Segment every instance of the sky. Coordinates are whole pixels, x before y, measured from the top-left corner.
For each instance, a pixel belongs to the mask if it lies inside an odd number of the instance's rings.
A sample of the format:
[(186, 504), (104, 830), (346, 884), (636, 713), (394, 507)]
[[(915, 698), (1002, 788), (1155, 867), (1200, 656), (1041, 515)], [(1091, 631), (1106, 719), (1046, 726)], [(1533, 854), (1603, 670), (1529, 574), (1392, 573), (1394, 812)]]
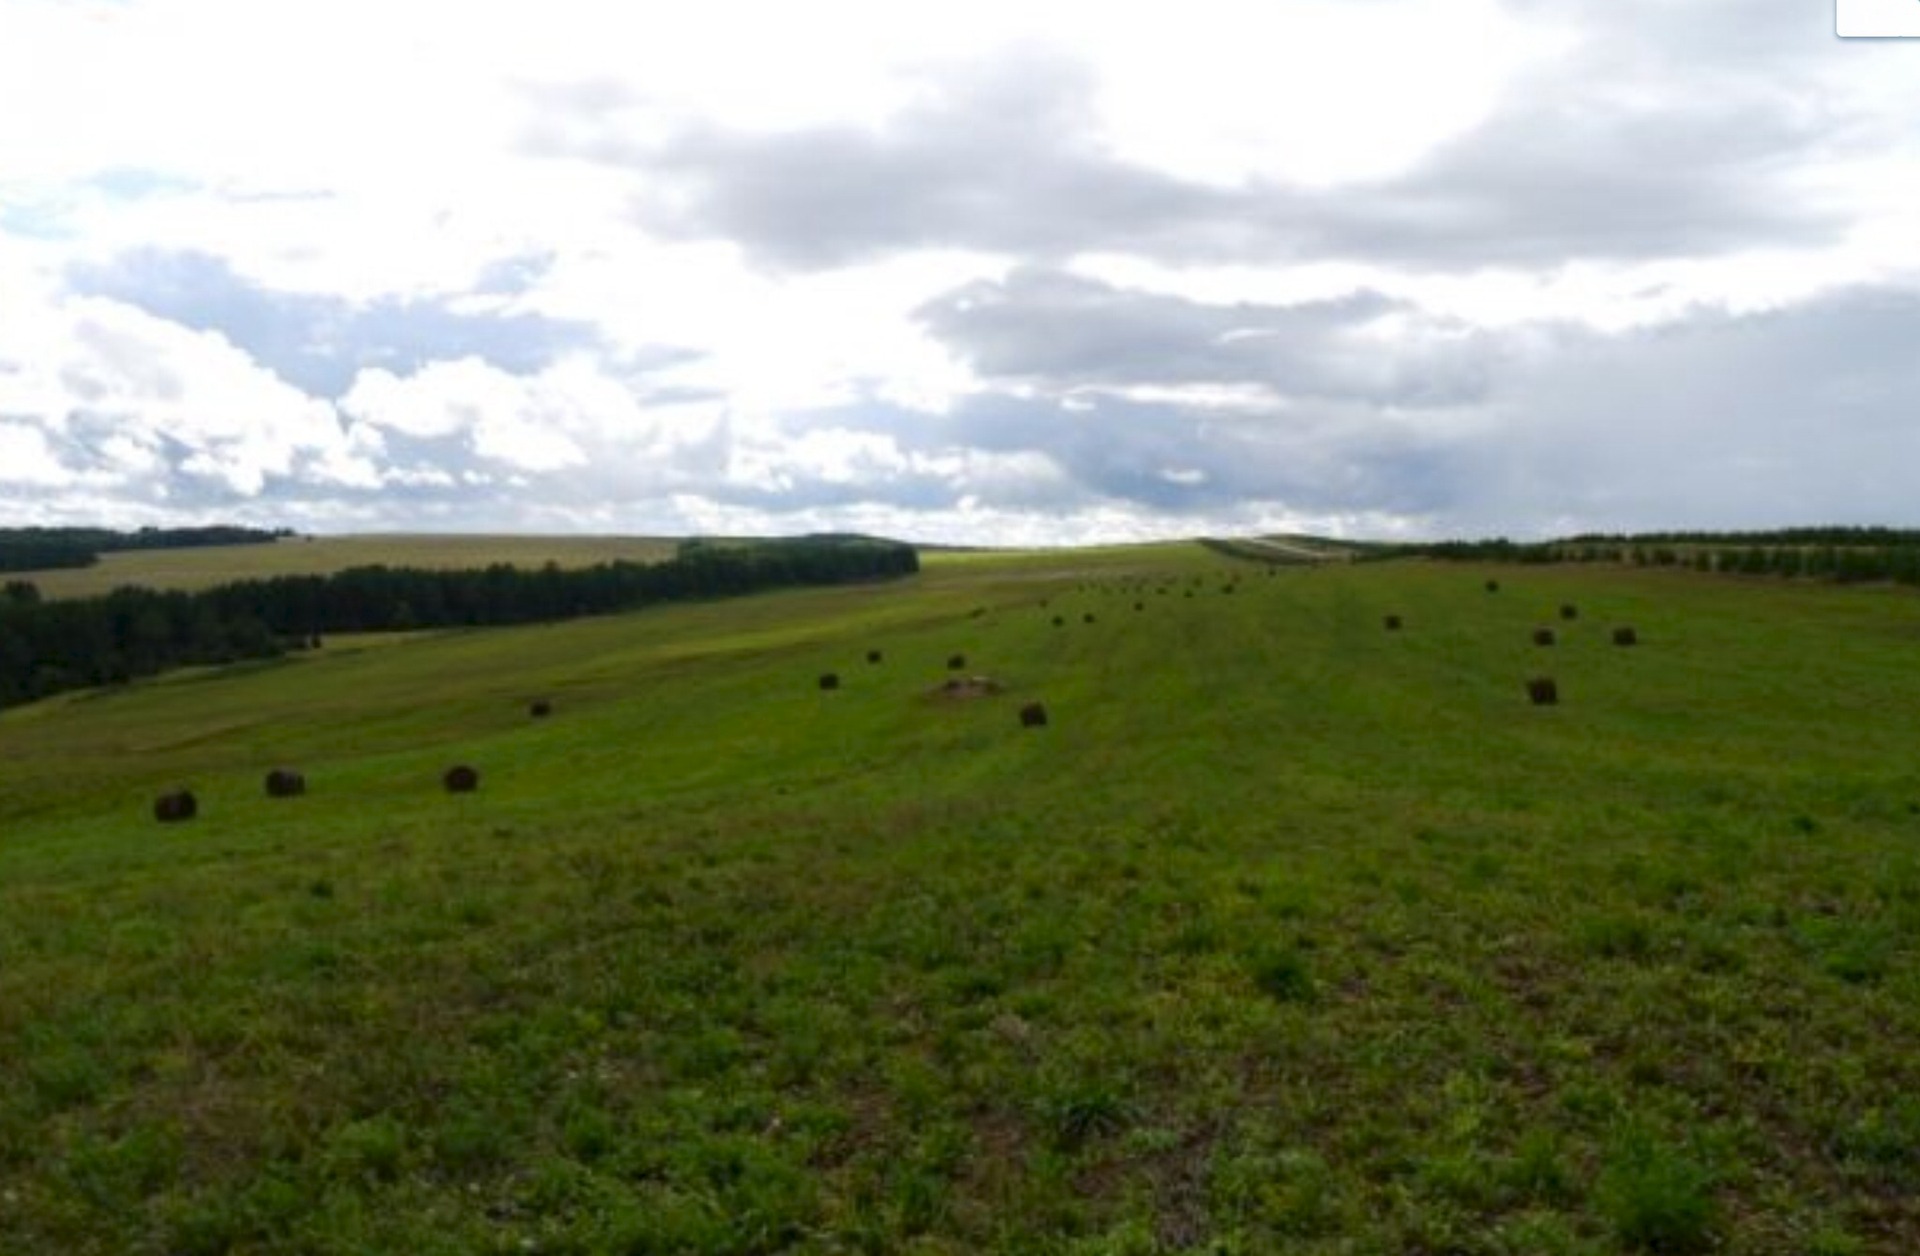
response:
[(1920, 40), (1838, 39), (1832, 0), (1355, 0), (1137, 5), (991, 0), (940, 6), (857, 2), (477, 5), (415, 0), (0, 0), (0, 525), (246, 523), (316, 532), (772, 533), (854, 529), (925, 541), (1046, 545), (1285, 530), (1382, 539), (1920, 520)]

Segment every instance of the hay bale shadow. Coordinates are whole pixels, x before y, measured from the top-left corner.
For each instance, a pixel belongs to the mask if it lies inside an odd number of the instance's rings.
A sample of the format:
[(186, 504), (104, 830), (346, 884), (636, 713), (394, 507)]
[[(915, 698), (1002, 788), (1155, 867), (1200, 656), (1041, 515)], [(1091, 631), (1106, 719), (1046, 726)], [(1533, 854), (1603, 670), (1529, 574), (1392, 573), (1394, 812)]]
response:
[(830, 691), (837, 690), (841, 684), (837, 673), (828, 672), (819, 676), (818, 685), (822, 691)]
[(1612, 635), (1613, 645), (1627, 647), (1636, 646), (1639, 642), (1636, 629), (1631, 626), (1619, 626), (1614, 629)]
[(1023, 727), (1042, 727), (1048, 724), (1048, 714), (1044, 704), (1037, 702), (1030, 702), (1021, 707), (1019, 714), (1020, 721)]
[(1556, 636), (1552, 628), (1538, 627), (1532, 631), (1532, 642), (1537, 646), (1553, 646), (1556, 642)]
[(1556, 681), (1549, 677), (1536, 677), (1526, 681), (1526, 688), (1531, 704), (1538, 706), (1558, 705), (1559, 697)]
[(475, 768), (462, 764), (448, 768), (443, 775), (442, 779), (445, 790), (451, 793), (469, 793), (477, 790), (479, 782), (479, 774)]

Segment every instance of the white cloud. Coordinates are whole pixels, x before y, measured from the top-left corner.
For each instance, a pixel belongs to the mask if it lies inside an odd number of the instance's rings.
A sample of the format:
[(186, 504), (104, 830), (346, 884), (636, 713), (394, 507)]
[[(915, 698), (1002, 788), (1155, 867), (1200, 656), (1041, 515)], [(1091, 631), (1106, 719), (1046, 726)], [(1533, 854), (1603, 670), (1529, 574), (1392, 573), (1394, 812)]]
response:
[(115, 301), (75, 298), (33, 309), (31, 319), (0, 325), (0, 360), (10, 364), (0, 375), (0, 412), (28, 419), (50, 438), (64, 442), (89, 478), (130, 484), (157, 473), (168, 464), (162, 449), (178, 449), (177, 468), (244, 497), (259, 495), (270, 477), (290, 477), (298, 470), (333, 483), (365, 482), (371, 470), (350, 448), (331, 405), (292, 388), (217, 335), (193, 331)]
[(64, 466), (41, 430), (24, 424), (0, 422), (0, 482), (41, 486), (64, 486), (72, 483), (76, 477)]
[[(277, 510), (342, 526), (835, 527), (1040, 540), (1189, 532), (1196, 524), (1392, 530), (1458, 520), (1517, 528), (1550, 517), (1527, 480), (1580, 481), (1563, 496), (1647, 521), (1694, 491), (1608, 450), (1609, 412), (1636, 403), (1704, 450), (1745, 442), (1767, 455), (1709, 498), (1722, 513), (1845, 508), (1849, 469), (1892, 511), (1890, 420), (1912, 397), (1891, 343), (1862, 354), (1796, 316), (1884, 335), (1847, 294), (1920, 290), (1920, 48), (1834, 41), (1827, 11), (1638, 0), (1322, 0), (1273, 7), (1209, 0), (1168, 7), (1000, 0), (934, 8), (849, 0), (790, 6), (729, 0), (694, 6), (379, 4), (372, 0), (0, 0), (0, 474), (33, 522), (95, 509), (144, 523), (195, 510)], [(930, 324), (924, 311), (966, 289), (1037, 269), (1102, 285), (1132, 313), (1093, 335), (1090, 310), (1063, 309), (1051, 357), (1019, 327), (989, 355)], [(1780, 315), (1801, 371), (1841, 382), (1796, 396), (1834, 415), (1814, 494), (1784, 492), (1806, 432), (1776, 398), (1745, 387), (1756, 360), (1708, 353), (1717, 319)], [(233, 282), (199, 317), (140, 298), (137, 273), (107, 297), (74, 277), (135, 253), (212, 258)], [(1285, 315), (1358, 295), (1383, 307), (1303, 340)], [(1651, 363), (1705, 401), (1669, 409)], [(1444, 496), (1472, 465), (1484, 500)], [(1502, 438), (1511, 480), (1480, 456)], [(452, 314), (493, 321), (458, 340)], [(1328, 486), (1306, 494), (1288, 468)]]

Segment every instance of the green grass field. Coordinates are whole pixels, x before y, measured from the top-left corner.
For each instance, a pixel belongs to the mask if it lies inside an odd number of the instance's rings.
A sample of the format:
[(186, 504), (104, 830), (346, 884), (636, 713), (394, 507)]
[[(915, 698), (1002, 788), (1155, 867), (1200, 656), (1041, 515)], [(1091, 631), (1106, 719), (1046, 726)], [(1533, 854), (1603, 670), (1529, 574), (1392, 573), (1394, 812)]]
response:
[[(913, 581), (691, 605), (549, 626), (353, 641), (275, 664), (187, 674), (0, 713), (0, 1252), (1903, 1253), (1920, 1250), (1920, 614), (1913, 593), (1593, 567), (1491, 569), (1396, 562), (1267, 570), (1186, 545), (933, 559)], [(933, 696), (955, 651), (1005, 692), (966, 702)], [(197, 821), (156, 825), (152, 796), (182, 783), (199, 794)], [(270, 801), (260, 778), (281, 763), (307, 773), (307, 797)], [(448, 796), (437, 776), (455, 761), (481, 770), (477, 794)], [(1523, 680), (1554, 675), (1562, 704), (1530, 707)], [(1051, 725), (1023, 730), (1016, 709), (1044, 700)], [(1638, 627), (1638, 648), (1611, 645), (1614, 624)]]
[(329, 574), (353, 567), (377, 564), (441, 569), (476, 568), (499, 562), (534, 568), (550, 561), (569, 568), (616, 560), (652, 562), (672, 557), (676, 541), (623, 537), (385, 534), (283, 539), (269, 544), (107, 552), (93, 567), (7, 574), (7, 578), (31, 581), (49, 598), (93, 597), (130, 583), (163, 590), (199, 590), (227, 581), (284, 574)]

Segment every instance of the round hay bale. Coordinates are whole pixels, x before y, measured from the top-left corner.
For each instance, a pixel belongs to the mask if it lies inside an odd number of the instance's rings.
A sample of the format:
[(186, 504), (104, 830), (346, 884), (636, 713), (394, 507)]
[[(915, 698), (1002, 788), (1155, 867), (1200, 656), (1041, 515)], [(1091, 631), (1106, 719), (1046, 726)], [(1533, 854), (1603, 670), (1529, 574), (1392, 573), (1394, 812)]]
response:
[(1083, 622), (1086, 624), (1092, 624), (1096, 622), (1096, 616), (1091, 612), (1086, 612), (1083, 616)]
[(1394, 614), (1387, 614), (1383, 620), (1383, 625), (1386, 631), (1399, 631), (1403, 626), (1403, 622), (1401, 616)]
[(529, 715), (534, 718), (546, 718), (552, 714), (552, 705), (549, 699), (538, 699), (529, 704)]
[(1570, 621), (1577, 619), (1579, 614), (1577, 606), (1569, 603), (1560, 605), (1559, 614), (1561, 619)]
[(1550, 628), (1544, 627), (1536, 627), (1532, 633), (1532, 642), (1537, 646), (1553, 646), (1556, 642), (1555, 632)]
[(1042, 727), (1048, 725), (1048, 714), (1043, 704), (1039, 702), (1032, 702), (1022, 706), (1019, 713), (1020, 721), (1023, 727)]
[(269, 797), (280, 798), (294, 797), (302, 795), (306, 792), (306, 782), (303, 774), (296, 770), (285, 768), (276, 768), (267, 773), (264, 782), (265, 792)]
[(1613, 629), (1612, 640), (1616, 646), (1628, 647), (1638, 645), (1637, 631), (1631, 626), (1620, 626)]
[(157, 796), (153, 805), (153, 811), (156, 821), (163, 823), (181, 822), (193, 819), (197, 814), (197, 801), (191, 790), (181, 789)]
[(877, 664), (883, 661), (883, 651), (876, 649), (870, 649), (866, 655), (866, 661), (870, 664)]
[(1054, 615), (1051, 621), (1053, 626), (1057, 628), (1065, 626), (1065, 617), (1058, 615)]
[(447, 792), (454, 793), (474, 792), (478, 788), (479, 774), (475, 768), (465, 764), (452, 766), (443, 773), (443, 785)]
[(964, 654), (954, 654), (949, 657), (947, 661), (947, 669), (956, 671), (965, 669), (967, 665), (967, 661)]
[(1500, 586), (1499, 580), (1487, 579), (1484, 586), (1486, 592), (1490, 594), (1500, 592)]
[(1136, 612), (1140, 612), (1144, 611), (1144, 602), (1137, 601), (1133, 603), (1133, 608)]
[(1557, 705), (1558, 695), (1556, 682), (1551, 677), (1537, 677), (1526, 681), (1526, 689), (1530, 700), (1535, 706)]
[(820, 675), (818, 679), (818, 687), (823, 691), (831, 691), (839, 689), (840, 681), (837, 673), (828, 672)]

